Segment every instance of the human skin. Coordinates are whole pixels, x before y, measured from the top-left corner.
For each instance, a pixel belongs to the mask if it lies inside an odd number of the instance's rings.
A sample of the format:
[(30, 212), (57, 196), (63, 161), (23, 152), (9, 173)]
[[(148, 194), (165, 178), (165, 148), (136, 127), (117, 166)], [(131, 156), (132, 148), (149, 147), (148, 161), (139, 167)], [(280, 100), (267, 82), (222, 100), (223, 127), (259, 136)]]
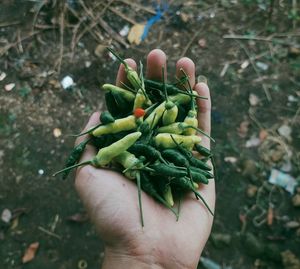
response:
[[(201, 254), (211, 231), (213, 218), (201, 201), (196, 200), (194, 195), (188, 193), (181, 202), (180, 219), (176, 221), (174, 214), (147, 194), (142, 191), (142, 201), (145, 227), (141, 227), (136, 183), (129, 180), (117, 172), (96, 168), (89, 165), (77, 169), (76, 175), (75, 186), (81, 198), (98, 233), (105, 244), (105, 253), (102, 268), (106, 269), (111, 268), (154, 268), (174, 269), (181, 268), (196, 268)], [(199, 127), (210, 135), (211, 125), (211, 102), (209, 88), (205, 83), (195, 83), (195, 65), (191, 59), (185, 57), (178, 60), (176, 67), (176, 74), (179, 78), (182, 74), (180, 70), (182, 67), (189, 76), (189, 80), (193, 88), (199, 95), (206, 96), (209, 100), (197, 99)], [(163, 51), (156, 49), (148, 53), (147, 60), (146, 78), (161, 80), (162, 76), (162, 66), (166, 66), (166, 56)], [(212, 210), (214, 210), (215, 200), (215, 183), (213, 179), (206, 185), (201, 185), (199, 191)], [(97, 154), (96, 149), (88, 145), (80, 161), (90, 160)], [(95, 112), (90, 118), (84, 130), (86, 130), (99, 123), (99, 112)], [(124, 71), (124, 66), (120, 65), (117, 76), (117, 86), (122, 82), (128, 82)], [(202, 145), (210, 149), (210, 140), (202, 135)], [(136, 64), (134, 60), (128, 58), (126, 61), (132, 68), (136, 69)], [(86, 135), (75, 140), (77, 144), (86, 139)]]

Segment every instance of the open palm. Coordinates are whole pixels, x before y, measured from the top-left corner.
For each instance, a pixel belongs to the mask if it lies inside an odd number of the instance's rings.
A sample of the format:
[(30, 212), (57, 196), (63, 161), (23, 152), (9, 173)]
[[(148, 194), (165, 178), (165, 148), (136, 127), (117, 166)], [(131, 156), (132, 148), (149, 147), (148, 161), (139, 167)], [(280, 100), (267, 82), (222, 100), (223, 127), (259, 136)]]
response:
[[(213, 218), (203, 204), (195, 199), (192, 194), (188, 194), (182, 201), (179, 221), (176, 221), (175, 215), (168, 209), (143, 192), (142, 201), (145, 227), (141, 227), (137, 188), (134, 182), (115, 172), (96, 168), (89, 165), (77, 169), (75, 186), (99, 234), (105, 243), (105, 255), (103, 268), (150, 268), (196, 268), (201, 253), (210, 233)], [(176, 65), (176, 73), (180, 77), (180, 69), (183, 68), (190, 78), (190, 82), (194, 89), (201, 95), (208, 97), (208, 100), (197, 100), (199, 125), (205, 132), (210, 133), (210, 112), (211, 104), (209, 90), (206, 84), (202, 83), (195, 84), (195, 64), (188, 58), (181, 58)], [(147, 78), (160, 80), (162, 67), (166, 65), (166, 55), (160, 50), (156, 49), (150, 52), (147, 59)], [(213, 210), (215, 199), (215, 190), (214, 181), (210, 180), (210, 184), (200, 187), (199, 191), (209, 205)], [(96, 155), (96, 150), (88, 144), (81, 161), (92, 159)], [(99, 123), (99, 113), (95, 112), (91, 117), (85, 129), (89, 128)], [(123, 65), (120, 65), (117, 77), (117, 86), (121, 81), (127, 83)], [(203, 145), (209, 148), (210, 144), (208, 138), (202, 137)], [(133, 68), (136, 68), (136, 63), (131, 59), (126, 59), (127, 63)], [(78, 144), (87, 137), (80, 137), (76, 142)]]

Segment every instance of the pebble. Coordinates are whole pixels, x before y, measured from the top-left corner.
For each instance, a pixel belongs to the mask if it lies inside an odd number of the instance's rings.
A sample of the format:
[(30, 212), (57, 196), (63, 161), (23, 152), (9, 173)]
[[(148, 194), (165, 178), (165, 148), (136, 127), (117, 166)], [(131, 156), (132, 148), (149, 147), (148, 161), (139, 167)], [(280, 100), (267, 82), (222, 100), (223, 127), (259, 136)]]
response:
[(258, 187), (254, 185), (250, 184), (247, 189), (246, 192), (247, 196), (250, 198), (251, 198), (255, 197), (258, 189)]
[(4, 87), (5, 91), (10, 91), (15, 87), (15, 83), (8, 83), (10, 84), (6, 84)]
[(12, 214), (10, 210), (6, 208), (6, 209), (3, 210), (1, 216), (1, 220), (6, 223), (9, 223), (12, 217)]
[(300, 207), (300, 194), (296, 194), (292, 199), (293, 206), (296, 207)]

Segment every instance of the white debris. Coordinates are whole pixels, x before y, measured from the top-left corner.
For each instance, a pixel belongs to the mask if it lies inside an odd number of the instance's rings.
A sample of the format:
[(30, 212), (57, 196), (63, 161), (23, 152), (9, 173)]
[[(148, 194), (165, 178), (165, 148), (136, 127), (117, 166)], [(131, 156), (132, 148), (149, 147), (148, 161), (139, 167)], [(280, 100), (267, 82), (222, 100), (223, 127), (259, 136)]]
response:
[(4, 87), (5, 91), (10, 91), (15, 87), (15, 83), (8, 83), (10, 84), (6, 84)]
[(293, 194), (296, 186), (297, 186), (297, 182), (295, 178), (290, 175), (286, 173), (281, 172), (281, 171), (276, 169), (272, 169), (271, 172), (269, 179), (268, 178), (269, 183), (279, 186), (283, 187), (285, 190), (292, 194)]
[(268, 70), (269, 66), (268, 64), (258, 61), (256, 62), (256, 66), (260, 69), (264, 71)]
[(254, 136), (250, 136), (252, 137), (250, 139), (246, 141), (245, 147), (247, 148), (256, 147), (260, 145), (261, 141), (258, 137)]
[(72, 77), (68, 76), (66, 76), (61, 80), (61, 84), (64, 89), (67, 89), (75, 85), (74, 81), (73, 81)]
[(128, 35), (130, 28), (128, 25), (125, 25), (119, 32), (120, 35), (123, 36), (123, 37)]
[(249, 98), (249, 102), (251, 106), (257, 106), (260, 101), (259, 97), (256, 95), (252, 93), (250, 93)]
[(233, 156), (228, 156), (224, 158), (224, 161), (230, 163), (235, 164), (237, 162), (237, 158)]
[(288, 97), (288, 101), (291, 102), (297, 102), (298, 100), (299, 99), (293, 96), (294, 95), (289, 95)]
[(282, 126), (277, 129), (279, 130), (277, 130), (280, 135), (285, 138), (289, 140), (290, 142), (291, 138), (291, 135), (292, 131), (291, 127), (288, 127), (290, 126), (284, 124), (283, 126), (282, 124)]
[(85, 67), (88, 68), (91, 66), (92, 62), (90, 61), (85, 61)]
[(44, 170), (43, 169), (39, 169), (38, 172), (39, 175), (43, 175), (44, 174)]
[(1, 220), (6, 223), (9, 223), (12, 217), (12, 214), (10, 210), (6, 208), (6, 209), (3, 210), (1, 216)]
[(1, 72), (0, 75), (0, 81), (4, 80), (6, 76), (6, 73), (5, 72)]

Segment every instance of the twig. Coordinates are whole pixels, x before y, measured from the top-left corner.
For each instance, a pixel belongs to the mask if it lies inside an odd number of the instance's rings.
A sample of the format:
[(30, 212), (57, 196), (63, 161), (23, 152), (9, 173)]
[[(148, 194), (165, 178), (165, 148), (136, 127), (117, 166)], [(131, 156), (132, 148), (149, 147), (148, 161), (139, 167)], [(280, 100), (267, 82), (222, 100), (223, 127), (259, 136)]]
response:
[(153, 9), (140, 5), (137, 3), (133, 1), (123, 0), (119, 0), (119, 1), (124, 3), (125, 4), (132, 6), (145, 11), (151, 14), (156, 15), (156, 13)]
[(21, 42), (27, 39), (32, 37), (37, 34), (41, 32), (42, 31), (38, 31), (34, 32), (31, 32), (28, 36), (21, 38), (15, 42), (13, 43), (11, 43), (7, 45), (2, 48), (0, 48), (0, 57), (4, 55), (8, 50), (15, 46), (19, 44), (19, 42)]
[[(251, 56), (246, 47), (240, 42), (236, 40), (239, 45), (244, 51), (248, 58), (254, 70), (259, 78), (261, 78), (261, 75), (259, 71), (255, 65), (255, 64), (252, 58), (251, 57)], [(268, 101), (271, 102), (272, 100), (269, 90), (265, 84), (263, 83), (262, 82), (262, 87), (264, 91)]]
[(111, 4), (115, 1), (114, 0), (110, 0), (104, 7), (101, 12), (100, 15), (100, 16), (104, 15), (104, 14), (108, 8), (111, 8)]
[[(293, 0), (292, 3), (292, 9), (296, 14), (297, 12), (297, 0)], [(295, 18), (293, 21), (293, 29), (296, 29), (297, 21)]]
[(20, 24), (20, 21), (16, 21), (12, 22), (6, 22), (0, 23), (0, 28), (5, 27), (7, 27)]
[(200, 31), (196, 31), (193, 36), (190, 40), (188, 44), (186, 46), (182, 52), (181, 56), (180, 57), (186, 56), (185, 55), (186, 53), (192, 44), (195, 40), (198, 35), (199, 35)]
[(121, 44), (126, 48), (130, 47), (129, 46), (125, 40), (109, 26), (102, 18), (98, 18), (98, 21), (101, 27), (114, 39)]
[(90, 26), (90, 30), (91, 29), (97, 25), (99, 24), (110, 36), (125, 47), (127, 48), (129, 47), (125, 40), (116, 32), (101, 18), (101, 13), (100, 15), (97, 19), (92, 12), (86, 7), (82, 0), (79, 1), (79, 2), (84, 9), (85, 11), (90, 17), (93, 21), (92, 25)]
[(229, 35), (224, 35), (223, 38), (226, 39), (244, 40), (251, 40), (258, 41), (269, 42), (273, 42), (284, 45), (291, 45), (293, 44), (289, 42), (285, 42), (278, 39), (274, 39), (272, 34), (270, 37), (256, 36), (238, 35), (231, 34)]
[(60, 16), (60, 42), (59, 53), (59, 57), (57, 63), (57, 70), (58, 74), (60, 74), (62, 61), (64, 48), (64, 17), (66, 6), (66, 4), (63, 4), (63, 7)]
[(50, 236), (54, 237), (60, 240), (62, 239), (62, 237), (44, 228), (40, 226), (38, 226), (38, 229), (43, 232), (49, 235)]
[(124, 14), (119, 11), (115, 8), (113, 7), (109, 7), (110, 12), (111, 11), (123, 19), (134, 25), (138, 23), (135, 21), (135, 20), (128, 17)]

